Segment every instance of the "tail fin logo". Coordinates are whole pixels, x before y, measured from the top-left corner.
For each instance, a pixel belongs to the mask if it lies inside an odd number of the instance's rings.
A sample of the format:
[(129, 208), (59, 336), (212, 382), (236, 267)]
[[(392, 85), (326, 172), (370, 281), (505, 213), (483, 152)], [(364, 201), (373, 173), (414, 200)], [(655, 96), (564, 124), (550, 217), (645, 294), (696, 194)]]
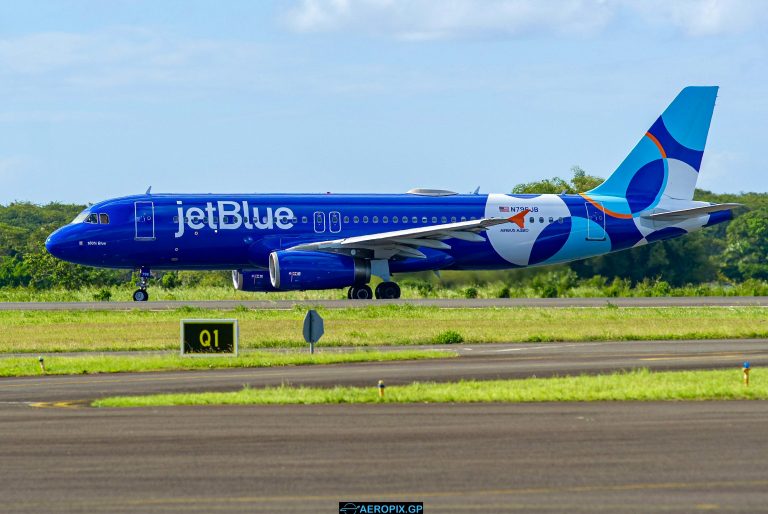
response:
[(525, 215), (532, 211), (528, 209), (519, 212), (513, 216), (509, 217), (507, 220), (517, 225), (521, 229), (525, 228)]

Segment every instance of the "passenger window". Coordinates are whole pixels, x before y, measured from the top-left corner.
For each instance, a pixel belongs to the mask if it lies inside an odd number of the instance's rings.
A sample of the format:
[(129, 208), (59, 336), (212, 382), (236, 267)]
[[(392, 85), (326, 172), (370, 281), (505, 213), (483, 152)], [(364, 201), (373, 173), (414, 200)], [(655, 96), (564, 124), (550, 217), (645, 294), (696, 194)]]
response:
[(307, 216), (302, 216), (302, 223), (306, 224), (307, 222), (308, 224), (308, 220)]
[(531, 223), (534, 223), (535, 222), (535, 218), (531, 216), (529, 219), (530, 224)]
[(447, 223), (447, 218), (446, 216), (442, 216), (441, 218), (441, 222), (443, 223)]
[(466, 221), (468, 219), (464, 216), (462, 216), (461, 219), (462, 222)]
[(373, 223), (378, 223), (378, 216), (374, 216), (372, 219)]
[(453, 223), (457, 222), (457, 218), (454, 216), (451, 217), (451, 222)]
[(427, 218), (425, 215), (421, 220), (423, 224), (426, 224), (427, 222)]
[(561, 217), (558, 218), (558, 223), (563, 223), (563, 218)]
[(474, 220), (478, 219), (474, 216), (473, 216), (469, 219)]
[(177, 217), (179, 216), (174, 216), (173, 219), (173, 223), (178, 223), (179, 218)]
[(539, 220), (540, 223), (544, 223), (544, 217), (540, 217)]
[(98, 224), (98, 217), (96, 213), (92, 213), (88, 215), (89, 216), (85, 219), (85, 223), (96, 224)]
[(382, 218), (382, 222), (386, 224), (389, 220), (387, 216), (385, 216)]
[(432, 219), (432, 223), (435, 224), (437, 223), (437, 217), (433, 216)]
[(99, 219), (101, 224), (109, 224), (109, 218), (108, 214), (104, 213), (100, 213), (99, 215)]
[(553, 217), (549, 217), (548, 220), (549, 223), (553, 223), (554, 220)]
[(358, 216), (354, 216), (353, 220), (355, 224), (356, 223), (359, 223), (359, 218)]
[(414, 224), (418, 222), (418, 218), (415, 216), (413, 216), (412, 219), (412, 223), (414, 223)]
[(393, 216), (392, 220), (395, 224), (399, 222), (399, 220), (398, 216)]
[(363, 223), (368, 223), (368, 216), (363, 216)]
[(348, 216), (344, 216), (343, 221), (345, 224), (349, 223), (349, 218)]

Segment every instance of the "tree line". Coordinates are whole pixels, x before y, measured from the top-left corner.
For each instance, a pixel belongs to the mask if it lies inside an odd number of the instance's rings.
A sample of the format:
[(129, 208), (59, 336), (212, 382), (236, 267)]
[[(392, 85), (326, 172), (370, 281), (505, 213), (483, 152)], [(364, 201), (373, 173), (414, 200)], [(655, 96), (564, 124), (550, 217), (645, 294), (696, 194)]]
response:
[[(737, 209), (731, 222), (717, 225), (683, 237), (571, 263), (566, 265), (570, 274), (585, 279), (599, 276), (609, 282), (615, 279), (636, 284), (649, 279), (662, 280), (673, 286), (692, 285), (716, 282), (736, 283), (751, 279), (768, 280), (768, 193), (719, 194), (697, 189), (693, 199), (719, 203), (732, 202), (744, 204), (745, 208)], [(41, 290), (54, 288), (79, 289), (85, 286), (104, 287), (121, 284), (131, 280), (131, 272), (87, 267), (59, 261), (46, 252), (44, 244), (46, 237), (57, 228), (71, 221), (86, 206), (74, 204), (53, 203), (38, 205), (27, 202), (14, 202), (0, 207), (0, 288), (28, 287)], [(577, 166), (568, 180), (559, 177), (515, 185), (511, 193), (574, 193), (586, 191), (602, 182), (602, 178), (590, 175)], [(168, 287), (200, 284), (226, 284), (226, 273), (184, 272), (165, 274), (161, 283)], [(528, 278), (547, 271), (545, 267), (525, 271)], [(483, 279), (476, 273), (468, 275), (473, 280)], [(519, 272), (508, 272), (510, 277), (522, 276)], [(497, 278), (499, 272), (490, 272)]]

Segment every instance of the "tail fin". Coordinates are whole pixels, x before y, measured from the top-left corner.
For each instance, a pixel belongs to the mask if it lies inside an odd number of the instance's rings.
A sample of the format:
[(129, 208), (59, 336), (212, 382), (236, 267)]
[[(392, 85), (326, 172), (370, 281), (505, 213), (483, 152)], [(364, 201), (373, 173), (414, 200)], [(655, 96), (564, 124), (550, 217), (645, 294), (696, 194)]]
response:
[(672, 199), (692, 200), (718, 90), (717, 86), (684, 88), (651, 127), (617, 169), (601, 185), (587, 192), (586, 196), (601, 195), (627, 198), (630, 213), (635, 214), (655, 206), (665, 197)]

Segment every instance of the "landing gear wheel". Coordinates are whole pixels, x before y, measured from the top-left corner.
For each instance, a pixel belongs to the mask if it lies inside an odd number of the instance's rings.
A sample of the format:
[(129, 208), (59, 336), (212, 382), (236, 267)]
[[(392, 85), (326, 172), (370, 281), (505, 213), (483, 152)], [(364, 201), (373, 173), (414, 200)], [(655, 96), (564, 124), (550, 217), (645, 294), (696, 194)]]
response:
[(144, 302), (149, 299), (149, 295), (147, 291), (147, 287), (151, 276), (150, 269), (147, 267), (142, 266), (139, 270), (139, 279), (136, 285), (140, 288), (133, 293), (133, 300), (139, 302)]
[(359, 286), (351, 286), (348, 292), (348, 296), (350, 299), (363, 300), (367, 300), (372, 298), (373, 294), (371, 288), (367, 285), (363, 285)]
[(382, 282), (377, 286), (375, 291), (375, 295), (377, 299), (396, 299), (400, 298), (401, 292), (400, 287), (396, 283), (392, 282)]

